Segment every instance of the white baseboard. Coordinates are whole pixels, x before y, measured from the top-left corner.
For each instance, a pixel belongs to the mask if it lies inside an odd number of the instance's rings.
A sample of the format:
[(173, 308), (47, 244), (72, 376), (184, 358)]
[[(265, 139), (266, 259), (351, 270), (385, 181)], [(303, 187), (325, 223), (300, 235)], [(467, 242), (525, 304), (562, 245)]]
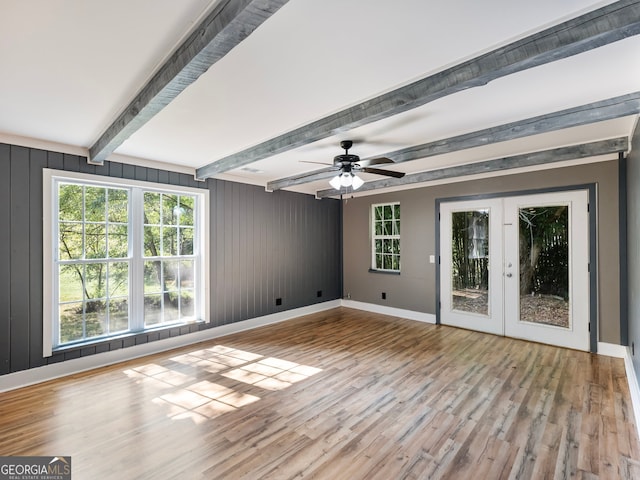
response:
[(620, 345), (613, 344), (601, 342), (597, 342), (597, 354), (602, 355), (608, 356), (616, 358), (625, 358), (626, 354), (627, 347)]
[(112, 351), (101, 353), (0, 376), (0, 392), (6, 391), (105, 366), (173, 349), (209, 340), (234, 333), (284, 321), (294, 318), (330, 309), (340, 307), (341, 300), (331, 301), (312, 305), (220, 326), (188, 334)]
[(623, 347), (625, 351), (624, 359), (625, 365), (625, 369), (628, 382), (635, 421), (636, 428), (640, 437), (640, 388), (632, 360), (631, 349), (628, 347)]
[(370, 312), (399, 317), (423, 322), (432, 324), (436, 324), (436, 315), (425, 313), (391, 307), (343, 299), (342, 302), (342, 306)]
[(630, 392), (631, 401), (633, 410), (636, 428), (639, 436), (640, 436), (640, 388), (632, 360), (631, 349), (625, 346), (598, 342), (598, 355), (604, 355), (624, 359), (625, 371)]

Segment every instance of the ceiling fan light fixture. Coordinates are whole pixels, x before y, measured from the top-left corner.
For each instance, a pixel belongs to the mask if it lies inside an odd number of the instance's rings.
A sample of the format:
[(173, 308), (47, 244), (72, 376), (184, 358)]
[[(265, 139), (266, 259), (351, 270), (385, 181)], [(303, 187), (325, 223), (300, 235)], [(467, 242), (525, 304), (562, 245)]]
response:
[(343, 173), (340, 177), (340, 182), (341, 186), (345, 187), (349, 187), (351, 186), (353, 182), (353, 178), (351, 173)]
[(364, 183), (364, 182), (359, 176), (355, 175), (353, 175), (352, 185), (352, 189), (355, 190), (359, 189)]
[(341, 188), (341, 184), (340, 175), (337, 175), (331, 179), (329, 183), (330, 183), (331, 187), (337, 190), (340, 190)]

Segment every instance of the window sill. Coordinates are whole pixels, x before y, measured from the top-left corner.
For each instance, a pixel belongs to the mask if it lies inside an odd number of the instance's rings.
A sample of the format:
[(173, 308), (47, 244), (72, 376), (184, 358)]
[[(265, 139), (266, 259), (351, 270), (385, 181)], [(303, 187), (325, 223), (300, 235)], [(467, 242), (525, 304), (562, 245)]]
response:
[(402, 273), (399, 271), (390, 271), (371, 269), (371, 268), (367, 271), (370, 273), (382, 274), (393, 275), (399, 275)]
[(203, 320), (198, 320), (179, 323), (168, 324), (156, 327), (152, 327), (147, 329), (133, 332), (128, 332), (117, 335), (109, 336), (97, 337), (83, 341), (65, 344), (52, 349), (52, 353), (62, 353), (74, 350), (101, 344), (152, 333), (196, 324), (202, 324), (207, 323)]

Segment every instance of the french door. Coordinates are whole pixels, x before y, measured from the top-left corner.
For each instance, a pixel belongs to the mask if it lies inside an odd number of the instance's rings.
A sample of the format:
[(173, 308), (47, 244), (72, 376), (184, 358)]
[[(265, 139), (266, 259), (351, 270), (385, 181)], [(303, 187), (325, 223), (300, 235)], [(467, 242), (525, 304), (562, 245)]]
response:
[(589, 317), (590, 313), (588, 195), (586, 190), (570, 191), (440, 203), (440, 302), (440, 323), (501, 335), (583, 350), (589, 350)]

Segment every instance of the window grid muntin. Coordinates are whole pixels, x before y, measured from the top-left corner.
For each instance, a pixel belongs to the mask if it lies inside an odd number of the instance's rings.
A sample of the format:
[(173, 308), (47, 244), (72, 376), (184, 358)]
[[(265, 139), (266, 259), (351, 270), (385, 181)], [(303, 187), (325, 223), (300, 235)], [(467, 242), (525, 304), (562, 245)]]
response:
[[(114, 184), (84, 179), (85, 174), (75, 174), (71, 172), (62, 172), (60, 177), (52, 176), (53, 207), (52, 224), (54, 236), (53, 253), (54, 274), (51, 282), (55, 308), (51, 311), (52, 319), (51, 324), (54, 336), (52, 348), (65, 347), (111, 337), (113, 333), (90, 337), (86, 337), (86, 303), (97, 299), (91, 298), (76, 302), (60, 302), (60, 278), (59, 269), (62, 264), (81, 263), (105, 263), (109, 264), (127, 262), (129, 275), (129, 294), (110, 297), (113, 301), (127, 300), (128, 308), (129, 329), (125, 330), (118, 329), (116, 334), (140, 332), (153, 329), (144, 327), (143, 308), (135, 308), (136, 296), (135, 291), (144, 291), (135, 284), (136, 278), (142, 279), (142, 275), (136, 274), (136, 270), (141, 269), (144, 260), (141, 255), (138, 259), (130, 254), (135, 250), (134, 245), (138, 240), (143, 243), (143, 227), (137, 228), (133, 219), (136, 215), (132, 207), (134, 192), (155, 191), (154, 187), (147, 187), (136, 185), (144, 182), (132, 181), (132, 185), (114, 178)], [(66, 220), (60, 220), (59, 189), (62, 184), (74, 184), (80, 186), (83, 192), (82, 221), (67, 222), (82, 225), (82, 258), (74, 260), (60, 260), (59, 225)], [(206, 197), (205, 192), (191, 193), (172, 185), (166, 185), (167, 189), (158, 187), (157, 192), (183, 196), (191, 198), (193, 203), (192, 223), (181, 226), (193, 232), (192, 239), (193, 255), (172, 258), (187, 258), (193, 262), (193, 288), (180, 290), (186, 292), (193, 292), (192, 312), (188, 319), (204, 318), (205, 300), (203, 296), (204, 286), (200, 281), (202, 273), (206, 268), (200, 264), (203, 260), (200, 245), (202, 240), (199, 236), (202, 221), (206, 223), (205, 217), (201, 215), (202, 203)], [(87, 223), (94, 224), (104, 224), (108, 243), (110, 225), (126, 226), (128, 239), (127, 246), (127, 257), (117, 257), (109, 258), (109, 244), (105, 246), (106, 258), (86, 258), (86, 242), (85, 227)], [(127, 223), (110, 220), (110, 210), (107, 203), (104, 209), (106, 213), (105, 222), (86, 222), (86, 210), (85, 187), (103, 188), (107, 191), (128, 191), (128, 199), (125, 215), (128, 219)], [(61, 331), (59, 309), (62, 304), (83, 303), (82, 339), (61, 343), (60, 338)], [(158, 326), (165, 326), (171, 323), (182, 323), (186, 318), (179, 318), (172, 322), (166, 322)], [(109, 309), (112, 303), (106, 303), (105, 308), (108, 319), (112, 313)], [(104, 324), (110, 327), (112, 322), (105, 320)], [(81, 179), (67, 178), (66, 173), (71, 177), (82, 177)], [(107, 284), (110, 277), (105, 273)], [(139, 296), (142, 305), (143, 295)], [(140, 220), (137, 225), (143, 225)], [(136, 322), (136, 318), (143, 319)], [(143, 205), (138, 210), (144, 209)]]
[(375, 204), (372, 205), (372, 212), (371, 219), (372, 229), (372, 269), (378, 271), (399, 272), (401, 268), (400, 241), (401, 224), (400, 215), (400, 202), (391, 202), (393, 203)]
[[(190, 194), (170, 193), (159, 192), (146, 189), (143, 193), (144, 231), (144, 239), (146, 240), (148, 231), (158, 231), (158, 246), (153, 245), (157, 255), (147, 255), (148, 250), (146, 245), (142, 245), (143, 275), (143, 296), (144, 300), (143, 313), (145, 327), (164, 325), (193, 319), (197, 312), (195, 305), (195, 300), (197, 272), (197, 258), (195, 241), (198, 235), (196, 218), (198, 205), (196, 197)], [(160, 265), (158, 278), (159, 290), (147, 290), (147, 265), (151, 263), (155, 263)], [(194, 284), (192, 288), (181, 288), (182, 266), (185, 261), (191, 262), (192, 266), (191, 274)], [(152, 197), (158, 196), (157, 222), (148, 221), (150, 215), (147, 214), (147, 196)], [(167, 275), (165, 266), (172, 263), (177, 265), (175, 276), (175, 288), (171, 289), (167, 288), (166, 275)], [(181, 255), (182, 248), (181, 231), (191, 231), (191, 254)], [(192, 299), (193, 308), (190, 315), (184, 313), (183, 299), (189, 291), (193, 294)], [(165, 229), (175, 230), (175, 247), (167, 251)], [(147, 301), (159, 296), (159, 308), (155, 312), (147, 308)], [(166, 304), (171, 302), (171, 294), (176, 295), (177, 303), (176, 307), (177, 316), (172, 319), (170, 314), (174, 311)], [(190, 204), (192, 213), (189, 217), (184, 217), (181, 211), (182, 205)], [(171, 209), (171, 213), (167, 212), (167, 198), (175, 197), (175, 204)], [(147, 321), (153, 316), (159, 317), (158, 321)], [(186, 224), (182, 223), (183, 218), (191, 218)], [(175, 216), (176, 221), (165, 222), (168, 219), (173, 220)], [(182, 199), (191, 199), (184, 204)]]
[[(109, 191), (126, 192), (127, 214), (129, 210), (130, 192), (127, 188), (64, 179), (56, 181), (55, 189), (56, 195), (56, 214), (54, 223), (56, 234), (56, 246), (55, 250), (56, 276), (55, 283), (57, 312), (54, 332), (55, 336), (54, 345), (59, 346), (110, 336), (117, 332), (111, 331), (111, 303), (125, 299), (129, 303), (129, 294), (111, 296), (109, 290), (111, 265), (117, 263), (127, 263), (127, 271), (130, 271), (128, 223), (110, 221)], [(61, 275), (64, 265), (75, 266), (79, 272), (82, 298), (66, 301), (62, 299)], [(62, 237), (60, 224), (80, 226), (80, 255), (72, 259), (67, 247), (67, 258), (61, 258), (60, 242)], [(75, 220), (63, 219), (60, 202), (63, 188), (79, 187), (81, 199), (80, 216)], [(109, 235), (110, 225), (127, 226), (127, 256), (109, 257)], [(65, 305), (80, 305), (80, 311), (74, 313), (81, 316), (80, 324), (81, 328), (80, 335), (64, 340), (65, 332), (62, 320), (62, 312)], [(103, 256), (88, 256), (87, 225), (103, 226), (104, 239), (99, 241), (104, 247)], [(104, 203), (101, 208), (103, 221), (97, 221), (95, 217), (88, 220), (87, 193), (88, 189), (101, 190), (104, 197)], [(89, 292), (90, 286), (96, 279), (89, 279), (87, 266), (104, 265), (102, 292)], [(88, 306), (102, 302), (102, 319), (99, 311), (95, 312), (100, 333), (93, 335), (88, 334), (88, 313)], [(124, 330), (117, 330), (118, 334)]]

